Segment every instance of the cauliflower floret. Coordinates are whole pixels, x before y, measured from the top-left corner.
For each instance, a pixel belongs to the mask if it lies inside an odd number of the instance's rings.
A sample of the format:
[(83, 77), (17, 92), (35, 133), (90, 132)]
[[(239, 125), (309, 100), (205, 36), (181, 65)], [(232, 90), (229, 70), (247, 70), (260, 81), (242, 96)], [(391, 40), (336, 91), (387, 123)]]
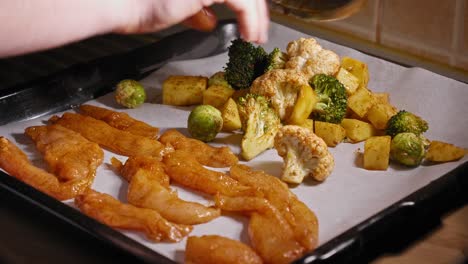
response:
[(334, 159), (328, 149), (327, 145), (321, 138), (317, 136), (309, 129), (294, 125), (285, 125), (277, 133), (274, 140), (274, 146), (278, 153), (284, 160), (282, 179), (283, 181), (296, 184), (301, 183), (306, 176), (311, 176), (318, 181), (324, 181), (332, 171), (334, 167)]
[(272, 107), (278, 115), (282, 121), (286, 119), (290, 116), (296, 102), (299, 91), (303, 85), (309, 85), (308, 80), (304, 75), (297, 71), (292, 69), (284, 70), (286, 69), (275, 69), (269, 71), (256, 79), (253, 83), (250, 89), (251, 93), (262, 95), (270, 100)]
[(250, 93), (238, 99), (238, 107), (239, 113), (242, 123), (242, 129), (244, 133), (241, 143), (241, 156), (246, 160), (250, 160), (266, 150), (272, 148), (274, 144), (274, 138), (281, 125), (278, 115), (274, 111), (269, 105), (267, 99), (263, 96)]
[(302, 72), (308, 79), (312, 78), (316, 74), (322, 73), (328, 75), (335, 75), (338, 71), (340, 67), (340, 59), (337, 54), (329, 50), (322, 48), (314, 38), (301, 38), (300, 39), (290, 42), (287, 47), (287, 52), (289, 59), (285, 65), (285, 69), (295, 69)]

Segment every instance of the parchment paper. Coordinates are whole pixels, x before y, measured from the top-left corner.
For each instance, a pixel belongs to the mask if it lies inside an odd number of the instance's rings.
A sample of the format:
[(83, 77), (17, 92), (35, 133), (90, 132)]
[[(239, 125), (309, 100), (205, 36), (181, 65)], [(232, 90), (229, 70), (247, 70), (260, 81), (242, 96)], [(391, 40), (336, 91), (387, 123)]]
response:
[[(334, 156), (336, 165), (334, 171), (325, 182), (320, 184), (308, 180), (291, 190), (318, 215), (320, 244), (324, 243), (395, 202), (419, 189), (468, 160), (467, 156), (459, 161), (429, 166), (425, 165), (410, 169), (392, 164), (387, 171), (369, 171), (362, 169), (356, 152), (363, 149), (363, 143), (354, 144), (343, 143), (330, 150)], [(406, 68), (318, 38), (319, 43), (325, 48), (335, 51), (340, 56), (350, 56), (366, 62), (369, 66), (370, 76), (369, 88), (374, 91), (390, 93), (391, 103), (400, 109), (405, 109), (423, 117), (429, 122), (429, 130), (424, 134), (430, 139), (442, 140), (468, 149), (468, 85), (419, 68)], [(216, 56), (197, 60), (173, 62), (165, 66), (142, 81), (151, 101), (136, 109), (126, 110), (116, 106), (111, 93), (88, 103), (127, 112), (133, 117), (162, 128), (177, 128), (186, 134), (186, 122), (190, 108), (159, 105), (162, 81), (170, 75), (199, 75), (208, 76), (222, 69), (227, 61), (227, 53)], [(248, 242), (246, 218), (222, 216), (209, 223), (195, 226), (191, 235), (217, 234)], [(112, 155), (125, 162), (125, 157), (105, 151), (105, 163), (98, 170), (96, 179), (92, 187), (99, 191), (108, 193), (126, 202), (127, 184), (107, 166)], [(27, 126), (43, 124), (50, 116), (46, 116), (32, 120), (8, 124), (0, 128), (0, 134), (9, 138), (18, 144), (31, 158), (36, 165), (45, 167), (40, 156), (30, 140), (22, 134)], [(182, 262), (186, 240), (176, 243), (152, 243), (139, 233), (122, 231), (128, 236), (175, 261)], [(263, 47), (269, 52), (275, 47), (285, 50), (288, 42), (303, 37), (309, 36), (277, 24), (271, 24), (270, 41)], [(275, 150), (269, 150), (246, 164), (255, 168), (264, 170), (275, 176), (280, 176), (282, 161)], [(241, 135), (221, 133), (213, 144), (227, 144), (238, 154)], [(174, 185), (181, 198), (211, 204), (210, 197)], [(64, 202), (73, 207), (72, 200)]]

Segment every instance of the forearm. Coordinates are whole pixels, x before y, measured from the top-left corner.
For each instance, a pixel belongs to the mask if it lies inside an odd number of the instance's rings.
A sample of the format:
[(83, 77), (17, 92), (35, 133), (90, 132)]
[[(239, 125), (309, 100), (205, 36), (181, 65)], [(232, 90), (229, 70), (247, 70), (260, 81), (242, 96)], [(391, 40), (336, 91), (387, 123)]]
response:
[(124, 10), (129, 6), (124, 6), (128, 2), (119, 0), (8, 0), (2, 0), (0, 3), (0, 21), (2, 25), (0, 28), (0, 57), (10, 56), (55, 47), (92, 36), (112, 31), (121, 25), (125, 12), (131, 10)]

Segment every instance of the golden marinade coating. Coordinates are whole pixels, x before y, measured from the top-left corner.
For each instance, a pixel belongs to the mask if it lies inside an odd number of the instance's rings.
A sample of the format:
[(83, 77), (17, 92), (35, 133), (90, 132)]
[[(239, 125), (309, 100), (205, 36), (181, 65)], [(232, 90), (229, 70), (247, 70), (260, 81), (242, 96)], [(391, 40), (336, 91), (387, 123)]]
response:
[(157, 242), (161, 241), (178, 242), (190, 233), (193, 228), (192, 226), (176, 224), (170, 222), (162, 217), (157, 211), (150, 209), (136, 207), (132, 205), (123, 203), (108, 194), (98, 192), (91, 189), (75, 198), (75, 204), (83, 213), (96, 220), (111, 227), (116, 228), (143, 232), (150, 240)]
[(146, 123), (131, 117), (125, 112), (119, 112), (97, 106), (89, 105), (84, 104), (79, 107), (81, 114), (92, 117), (96, 119), (101, 120), (105, 122), (111, 126), (120, 130), (127, 131), (133, 134), (142, 136), (147, 137), (151, 139), (156, 139), (159, 132), (159, 128), (150, 125)]
[(207, 169), (194, 158), (190, 152), (177, 150), (164, 156), (163, 160), (166, 172), (172, 180), (186, 187), (212, 195), (219, 193), (227, 195), (255, 194), (255, 188), (248, 187), (243, 185), (228, 175), (224, 173)]
[(95, 143), (88, 140), (75, 131), (66, 128), (59, 125), (48, 125), (46, 126), (35, 126), (26, 128), (25, 133), (28, 136), (34, 141), (38, 150), (44, 155), (44, 159), (47, 163), (52, 173), (56, 175), (60, 180), (64, 181), (90, 177), (94, 177), (97, 169), (103, 163), (104, 154), (103, 150)]
[(305, 253), (305, 249), (296, 238), (296, 234), (279, 210), (275, 207), (265, 198), (249, 196), (239, 196), (231, 197), (219, 195), (216, 198), (216, 203), (222, 210), (242, 213), (249, 215), (248, 233), (252, 247), (261, 257), (267, 263), (290, 263), (301, 256)]
[(256, 187), (258, 192), (273, 206), (278, 210), (293, 230), (296, 240), (308, 251), (313, 250), (318, 244), (318, 220), (314, 212), (308, 208), (309, 207), (299, 200), (295, 194), (291, 192), (288, 186), (281, 180), (260, 170), (256, 170), (244, 165), (236, 165), (231, 168), (230, 173), (231, 177), (237, 180), (241, 183), (247, 186)]
[(252, 248), (242, 242), (217, 235), (205, 235), (200, 237), (192, 236), (188, 237), (186, 246), (185, 257), (185, 264), (238, 264), (240, 263), (245, 264), (260, 264), (264, 262)]
[(171, 189), (166, 183), (170, 177), (164, 171), (164, 164), (154, 158), (140, 156), (138, 157), (130, 157), (120, 169), (121, 174), (130, 181), (128, 188), (127, 197), (128, 202), (133, 205), (144, 208), (154, 209), (160, 213), (162, 217), (174, 223), (190, 225), (205, 223), (210, 221), (220, 216), (220, 210), (216, 208), (202, 205), (202, 204), (183, 200), (178, 197), (177, 192)]
[(0, 167), (12, 176), (41, 191), (59, 200), (65, 200), (73, 198), (77, 195), (82, 193), (90, 187), (94, 179), (94, 175), (65, 182), (60, 182), (56, 176), (33, 165), (31, 163), (24, 152), (19, 149), (16, 145), (4, 137), (0, 137)]
[(162, 134), (159, 139), (160, 142), (166, 145), (170, 144), (175, 150), (181, 150), (185, 151), (190, 152), (195, 159), (200, 163), (207, 166), (212, 167), (216, 167), (220, 168), (224, 167), (228, 167), (238, 163), (238, 159), (236, 155), (226, 146), (220, 147), (214, 147), (207, 144), (199, 140), (188, 138), (178, 131), (174, 129), (169, 129)]
[(55, 116), (50, 119), (52, 123), (61, 125), (77, 132), (89, 140), (97, 143), (101, 146), (115, 153), (127, 156), (131, 156), (146, 155), (161, 158), (168, 149), (162, 144), (159, 141), (151, 139), (125, 131), (120, 130), (109, 125), (103, 121), (84, 115), (72, 113), (64, 113), (61, 117)]

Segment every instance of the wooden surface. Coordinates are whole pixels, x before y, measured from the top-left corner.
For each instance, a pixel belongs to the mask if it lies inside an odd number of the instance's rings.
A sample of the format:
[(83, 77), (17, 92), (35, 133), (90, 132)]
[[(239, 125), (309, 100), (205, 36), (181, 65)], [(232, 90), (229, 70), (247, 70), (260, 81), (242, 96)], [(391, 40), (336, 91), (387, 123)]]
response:
[(395, 255), (388, 255), (380, 257), (373, 261), (372, 264), (412, 264), (416, 263), (433, 264), (449, 264), (468, 263), (468, 205), (467, 205), (451, 213), (443, 218), (441, 226), (430, 233), (422, 239), (416, 242), (400, 253)]

